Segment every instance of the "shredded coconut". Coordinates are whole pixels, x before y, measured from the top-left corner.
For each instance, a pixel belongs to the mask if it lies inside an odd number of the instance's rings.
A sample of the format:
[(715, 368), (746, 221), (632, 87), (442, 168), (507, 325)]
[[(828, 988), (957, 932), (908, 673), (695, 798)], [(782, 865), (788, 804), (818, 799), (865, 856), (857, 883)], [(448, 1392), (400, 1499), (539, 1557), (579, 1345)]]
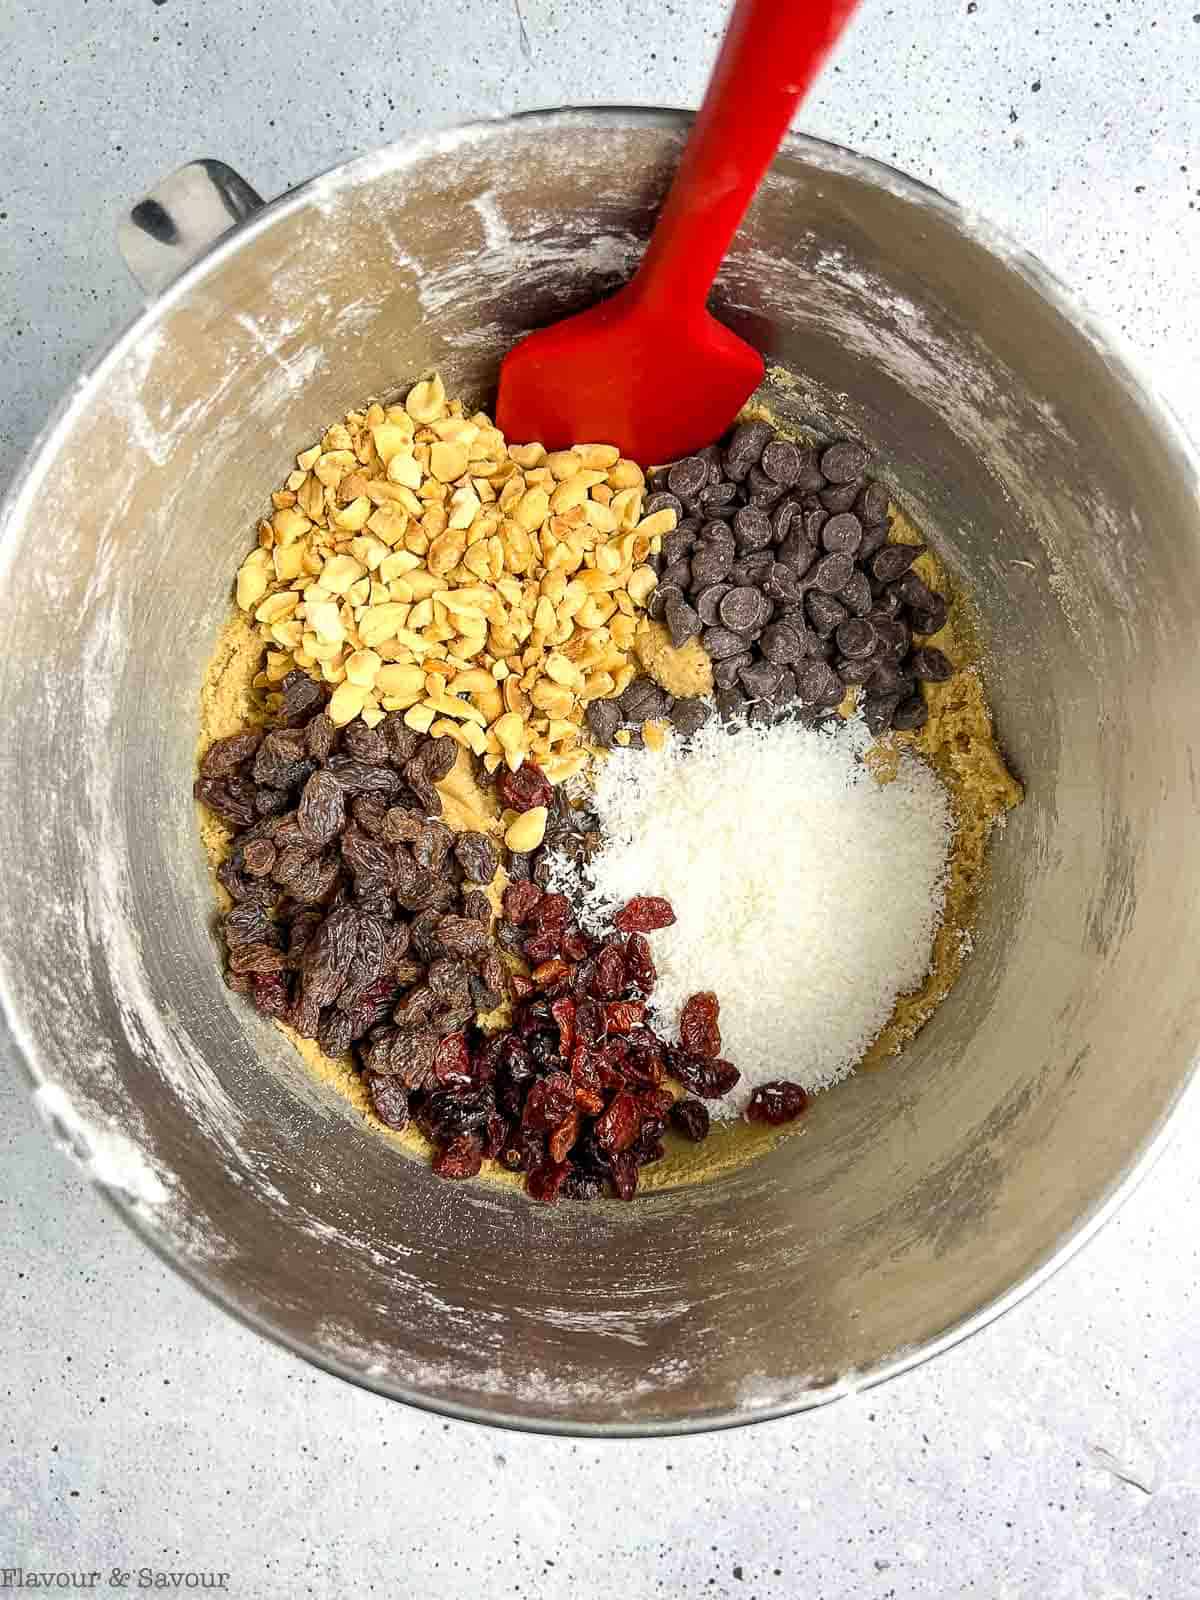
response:
[(872, 738), (856, 717), (827, 733), (791, 724), (730, 730), (714, 719), (688, 743), (674, 738), (662, 752), (615, 750), (599, 771), (592, 802), (605, 843), (589, 864), (590, 884), (561, 856), (553, 861), (553, 883), (581, 901), (584, 924), (601, 931), (627, 899), (640, 894), (664, 895), (676, 911), (676, 924), (649, 936), (660, 979), (650, 1005), (660, 1033), (677, 1040), (680, 1007), (697, 990), (713, 990), (719, 998), (723, 1053), (743, 1074), (733, 1092), (709, 1108), (719, 1117), (740, 1113), (756, 1084), (785, 1077), (815, 1092), (849, 1074), (891, 1014), (897, 996), (917, 986), (929, 970), (932, 942), (942, 915), (952, 823), (948, 796), (933, 771), (905, 752), (892, 782), (879, 783), (862, 760)]

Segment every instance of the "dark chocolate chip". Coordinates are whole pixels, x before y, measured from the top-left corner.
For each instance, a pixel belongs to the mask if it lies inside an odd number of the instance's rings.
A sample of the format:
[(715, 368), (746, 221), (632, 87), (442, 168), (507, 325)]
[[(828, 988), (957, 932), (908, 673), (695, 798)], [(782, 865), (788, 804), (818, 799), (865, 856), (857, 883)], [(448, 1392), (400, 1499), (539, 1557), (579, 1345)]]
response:
[(713, 670), (714, 683), (717, 689), (728, 688), (738, 683), (740, 671), (753, 662), (753, 654), (749, 649), (745, 649), (740, 653), (723, 659), (714, 663)]
[(830, 517), (821, 530), (821, 542), (824, 549), (831, 553), (843, 553), (854, 556), (862, 543), (862, 526), (858, 518), (851, 512), (844, 512)]
[(738, 482), (744, 479), (752, 466), (757, 465), (764, 448), (774, 437), (773, 429), (766, 422), (754, 421), (739, 425), (734, 431), (723, 457), (723, 468), (726, 477)]
[(851, 556), (843, 553), (835, 553), (824, 556), (816, 565), (813, 571), (812, 581), (816, 588), (830, 595), (835, 595), (849, 582), (854, 572), (854, 563)]
[(772, 600), (792, 604), (799, 603), (802, 595), (796, 575), (792, 568), (780, 562), (775, 562), (762, 585), (762, 593)]
[(707, 515), (712, 516), (734, 502), (738, 493), (738, 484), (729, 480), (720, 480), (708, 485), (699, 496), (700, 509)]
[(703, 523), (699, 531), (699, 537), (704, 540), (727, 544), (731, 550), (736, 549), (736, 542), (733, 529), (728, 521), (720, 518), (711, 518)]
[(748, 697), (753, 700), (768, 700), (772, 699), (778, 687), (782, 672), (781, 668), (766, 660), (761, 660), (741, 669), (739, 680)]
[(611, 745), (613, 738), (621, 723), (621, 714), (616, 702), (610, 699), (602, 699), (589, 702), (585, 713), (588, 729), (596, 743), (606, 747)]
[(889, 499), (887, 491), (877, 482), (872, 481), (867, 483), (860, 492), (856, 500), (854, 508), (864, 525), (886, 523), (888, 513)]
[(814, 448), (801, 451), (801, 461), (799, 474), (793, 487), (800, 494), (817, 494), (825, 487), (825, 478), (819, 467), (819, 453)]
[(830, 513), (822, 508), (806, 510), (803, 517), (804, 533), (809, 542), (815, 546), (819, 544), (821, 533), (825, 524), (829, 519)]
[(665, 583), (661, 577), (656, 589), (652, 591), (647, 602), (647, 613), (651, 620), (658, 621), (663, 621), (665, 617), (666, 605), (672, 597), (683, 598), (683, 592), (678, 585)]
[(835, 633), (835, 640), (838, 648), (843, 656), (855, 659), (870, 657), (876, 651), (878, 639), (873, 625), (865, 618), (851, 617), (839, 625)]
[(910, 668), (918, 679), (931, 682), (944, 682), (953, 676), (954, 667), (943, 652), (935, 648), (926, 646), (913, 649), (909, 662)]
[(814, 632), (822, 639), (829, 639), (839, 625), (847, 619), (848, 613), (846, 609), (837, 599), (819, 590), (811, 590), (805, 596), (804, 605), (806, 614)]
[(702, 636), (702, 643), (711, 660), (715, 663), (742, 653), (746, 650), (746, 639), (739, 634), (725, 627), (715, 626), (706, 629)]
[(803, 704), (809, 706), (822, 706), (839, 704), (844, 695), (844, 687), (837, 675), (827, 663), (815, 661), (809, 661), (797, 671), (797, 695)]
[(671, 709), (669, 716), (671, 722), (676, 731), (685, 737), (695, 733), (708, 721), (712, 713), (712, 708), (702, 698), (694, 697), (677, 700)]
[(877, 551), (870, 563), (871, 575), (882, 583), (893, 583), (907, 573), (913, 562), (922, 552), (924, 547), (920, 545), (890, 544)]
[(718, 712), (723, 722), (729, 722), (739, 717), (743, 713), (744, 701), (741, 692), (736, 688), (730, 686), (723, 688), (719, 688), (715, 698)]
[(935, 593), (932, 596), (934, 604), (928, 608), (914, 609), (911, 614), (913, 631), (927, 636), (939, 632), (946, 624), (948, 613), (948, 607), (944, 597)]
[(670, 493), (685, 501), (695, 498), (708, 483), (708, 463), (702, 456), (694, 455), (682, 459), (670, 467), (667, 478), (667, 487)]
[(874, 673), (877, 664), (872, 656), (864, 659), (837, 658), (833, 665), (842, 683), (848, 686), (866, 684)]
[(678, 562), (686, 559), (690, 554), (695, 542), (694, 536), (690, 531), (676, 529), (663, 536), (662, 545), (662, 554), (668, 568)]
[(762, 597), (757, 589), (748, 587), (737, 587), (732, 589), (722, 598), (719, 608), (720, 619), (724, 627), (738, 633), (750, 631), (759, 626), (762, 613)]
[(738, 509), (733, 520), (733, 530), (739, 550), (752, 553), (766, 548), (772, 543), (772, 522), (766, 511), (757, 506), (748, 506)]
[(801, 462), (801, 451), (791, 440), (775, 439), (766, 445), (762, 453), (760, 464), (764, 474), (775, 483), (787, 489), (795, 484), (800, 474)]
[(839, 593), (839, 598), (855, 616), (864, 616), (873, 608), (874, 602), (868, 578), (862, 571), (856, 570), (849, 581)]
[(835, 514), (850, 510), (857, 498), (860, 485), (856, 483), (831, 485), (820, 492), (819, 499), (822, 506), (828, 511)]
[(848, 440), (829, 445), (820, 456), (820, 470), (831, 483), (844, 484), (859, 478), (869, 462), (869, 452), (860, 444)]
[(876, 738), (889, 730), (893, 717), (901, 701), (901, 696), (897, 694), (880, 694), (868, 693), (863, 699), (863, 712), (868, 730)]
[(897, 592), (905, 603), (915, 610), (931, 610), (938, 598), (917, 573), (908, 570), (895, 585)]
[(773, 509), (786, 491), (784, 486), (777, 483), (766, 475), (760, 467), (755, 466), (750, 469), (747, 480), (749, 495), (749, 503), (767, 510)]
[(695, 590), (703, 590), (727, 577), (734, 563), (734, 552), (732, 544), (721, 541), (701, 540), (695, 548), (691, 560), (691, 587)]
[(730, 576), (735, 585), (750, 587), (759, 587), (765, 580), (776, 562), (770, 549), (740, 558), (733, 568)]
[(694, 608), (681, 598), (668, 601), (665, 612), (665, 619), (671, 638), (672, 644), (677, 650), (702, 632), (702, 623)]
[(768, 626), (761, 636), (760, 649), (768, 661), (780, 666), (794, 665), (804, 659), (806, 652), (803, 636), (791, 623), (777, 622)]
[(658, 492), (650, 495), (643, 504), (642, 516), (650, 516), (659, 511), (668, 509), (674, 511), (678, 519), (682, 519), (684, 512), (683, 505), (676, 495), (669, 492)]
[(699, 591), (694, 597), (694, 604), (704, 626), (711, 627), (718, 623), (720, 602), (733, 585), (725, 583), (715, 583)]
[(670, 562), (664, 571), (660, 583), (660, 587), (674, 587), (682, 591), (686, 591), (691, 588), (692, 576), (691, 560), (685, 556)]
[(803, 516), (798, 502), (790, 497), (782, 500), (771, 515), (771, 543), (779, 547), (787, 536), (795, 519)]

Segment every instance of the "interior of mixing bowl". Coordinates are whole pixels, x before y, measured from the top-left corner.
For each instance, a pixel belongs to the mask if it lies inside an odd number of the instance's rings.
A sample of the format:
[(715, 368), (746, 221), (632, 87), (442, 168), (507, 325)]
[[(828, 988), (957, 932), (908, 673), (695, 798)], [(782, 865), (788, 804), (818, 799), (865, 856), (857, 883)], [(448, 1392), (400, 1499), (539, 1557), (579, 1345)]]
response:
[(511, 339), (616, 285), (637, 257), (681, 143), (680, 120), (665, 114), (589, 113), (535, 118), (436, 138), (367, 159), (286, 199), (193, 271), (80, 388), (11, 509), (5, 547), (9, 777), (26, 799), (3, 809), (6, 861), (35, 863), (5, 884), (8, 918), (28, 939), (6, 955), (9, 1004), (48, 1113), (150, 1238), (239, 1314), (317, 1360), (392, 1394), (475, 1416), (552, 1427), (647, 1431), (746, 1420), (813, 1401), (840, 1384), (897, 1367), (984, 1315), (1095, 1217), (1154, 1136), (1186, 1077), (1197, 1022), (1192, 709), (1196, 702), (1197, 494), (1192, 463), (1178, 437), (1024, 263), (971, 234), (936, 196), (830, 148), (801, 140), (779, 159), (723, 274), (716, 308), (781, 368), (772, 399), (778, 411), (871, 441), (883, 476), (979, 599), (1000, 735), (1028, 795), (998, 840), (972, 958), (954, 992), (901, 1060), (816, 1100), (801, 1136), (715, 1183), (635, 1202), (539, 1209), (512, 1192), (441, 1182), (368, 1131), (223, 984), (191, 794), (200, 679), (266, 491), (333, 418), (437, 365), (452, 392), (484, 400)]

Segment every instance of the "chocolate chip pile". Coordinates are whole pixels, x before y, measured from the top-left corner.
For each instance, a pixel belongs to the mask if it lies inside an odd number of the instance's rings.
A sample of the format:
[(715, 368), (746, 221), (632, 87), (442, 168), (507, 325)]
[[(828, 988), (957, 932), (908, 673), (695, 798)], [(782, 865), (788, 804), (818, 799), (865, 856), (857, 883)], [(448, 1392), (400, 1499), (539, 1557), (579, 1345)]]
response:
[(373, 730), (359, 721), (337, 730), (327, 712), (329, 689), (295, 669), (282, 683), (282, 709), (272, 730), (250, 730), (213, 743), (201, 762), (195, 796), (236, 830), (218, 877), (235, 904), (222, 921), (230, 988), (249, 997), (261, 1013), (289, 1024), (333, 1058), (368, 1038), (373, 1059), (422, 1083), (434, 1069), (443, 1037), (500, 1005), (507, 991), (508, 971), (490, 932), (493, 911), (485, 890), (499, 868), (497, 848), (483, 833), (453, 833), (440, 819), (442, 804), (435, 784), (454, 764), (459, 746), (452, 739), (421, 736), (393, 712)]
[[(752, 721), (768, 721), (788, 711), (815, 718), (840, 704), (850, 686), (863, 686), (865, 718), (872, 733), (923, 727), (928, 714), (920, 682), (946, 680), (954, 669), (940, 650), (914, 645), (914, 637), (934, 634), (946, 623), (947, 605), (911, 568), (924, 546), (891, 543), (888, 492), (865, 475), (870, 453), (848, 439), (811, 449), (784, 438), (763, 421), (738, 425), (723, 446), (715, 445), (650, 475), (646, 514), (672, 509), (679, 519), (654, 561), (660, 580), (648, 606), (651, 617), (665, 622), (677, 649), (698, 636), (713, 665), (717, 707), (724, 718), (743, 713)], [(612, 742), (614, 713), (598, 708), (590, 729), (600, 742)], [(626, 721), (644, 708), (624, 706), (644, 690), (634, 683), (621, 698)]]

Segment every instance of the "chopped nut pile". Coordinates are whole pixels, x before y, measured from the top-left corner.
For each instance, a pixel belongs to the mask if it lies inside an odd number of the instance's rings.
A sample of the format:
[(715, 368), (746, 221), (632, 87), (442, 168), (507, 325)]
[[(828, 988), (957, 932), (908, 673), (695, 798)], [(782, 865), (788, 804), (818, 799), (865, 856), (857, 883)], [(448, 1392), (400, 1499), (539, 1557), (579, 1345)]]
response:
[(253, 616), (267, 649), (265, 669), (254, 682), (275, 709), (277, 688), (296, 666), (334, 687), (327, 713), (339, 728), (359, 718), (370, 728), (397, 710), (414, 732), (452, 738), (478, 755), (489, 772), (533, 758), (555, 783), (580, 771), (589, 759), (583, 720), (588, 703), (620, 695), (637, 673), (632, 647), (638, 619), (658, 580), (650, 563), (678, 517), (670, 507), (644, 516), (645, 482), (641, 468), (607, 444), (585, 444), (549, 454), (537, 443), (509, 446), (486, 413), (467, 414), (435, 374), (414, 385), (403, 404), (352, 412), (299, 457), (237, 578), (237, 605)]

